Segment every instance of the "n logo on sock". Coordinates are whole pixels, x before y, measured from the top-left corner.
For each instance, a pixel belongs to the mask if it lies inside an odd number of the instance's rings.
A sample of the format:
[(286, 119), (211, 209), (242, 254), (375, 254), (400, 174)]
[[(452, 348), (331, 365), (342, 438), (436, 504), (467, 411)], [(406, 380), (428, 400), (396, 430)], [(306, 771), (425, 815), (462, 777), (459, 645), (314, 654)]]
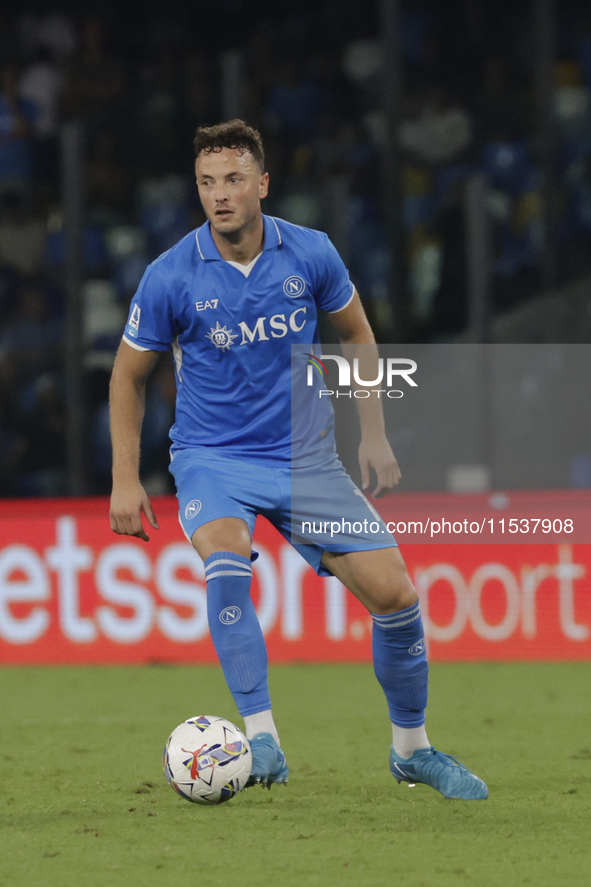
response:
[(422, 638), (413, 644), (408, 650), (409, 654), (415, 656), (421, 655), (425, 649), (425, 640), (426, 639)]
[(241, 618), (242, 612), (240, 608), (236, 606), (231, 606), (233, 607), (228, 607), (221, 611), (219, 617), (219, 621), (223, 624), (230, 625), (235, 623)]

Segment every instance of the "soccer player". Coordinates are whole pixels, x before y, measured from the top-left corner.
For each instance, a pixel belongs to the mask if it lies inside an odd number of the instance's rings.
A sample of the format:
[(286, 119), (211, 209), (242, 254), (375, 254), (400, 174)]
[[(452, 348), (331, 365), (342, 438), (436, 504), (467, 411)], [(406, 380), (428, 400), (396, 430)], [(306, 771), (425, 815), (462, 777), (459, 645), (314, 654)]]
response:
[[(204, 562), (210, 632), (228, 685), (244, 722), (253, 753), (252, 783), (286, 783), (289, 771), (273, 718), (268, 687), (266, 646), (250, 595), (253, 529), (257, 514), (265, 515), (292, 543), (320, 575), (335, 575), (366, 607), (373, 618), (373, 656), (375, 672), (387, 698), (393, 737), (389, 767), (398, 781), (427, 783), (449, 798), (482, 799), (488, 796), (486, 784), (455, 759), (431, 747), (425, 728), (428, 670), (419, 602), (394, 539), (387, 533), (372, 536), (319, 541), (293, 538), (291, 519), (292, 480), (302, 478), (314, 516), (363, 522), (376, 513), (342, 468), (326, 428), (312, 439), (303, 461), (292, 463), (291, 393), (292, 345), (306, 347), (318, 343), (317, 312), (327, 312), (345, 349), (375, 349), (375, 341), (357, 293), (343, 263), (325, 234), (262, 215), (261, 200), (267, 195), (269, 181), (260, 134), (239, 119), (198, 130), (194, 142), (197, 187), (207, 221), (148, 266), (130, 308), (129, 318), (114, 366), (111, 385), (111, 422), (113, 446), (113, 488), (110, 512), (112, 530), (148, 541), (141, 512), (154, 529), (159, 525), (139, 478), (139, 446), (146, 381), (161, 352), (172, 349), (178, 389), (170, 468), (177, 485), (181, 527)], [(379, 398), (360, 401), (361, 442), (359, 452), (363, 489), (369, 487), (372, 469), (376, 477), (376, 498), (396, 486), (401, 474), (386, 437)]]

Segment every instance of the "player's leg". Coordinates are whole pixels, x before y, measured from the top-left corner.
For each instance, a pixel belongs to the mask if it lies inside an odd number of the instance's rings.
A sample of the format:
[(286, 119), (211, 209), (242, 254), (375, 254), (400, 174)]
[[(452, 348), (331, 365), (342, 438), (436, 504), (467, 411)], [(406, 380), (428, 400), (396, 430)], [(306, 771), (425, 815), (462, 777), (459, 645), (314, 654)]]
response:
[(417, 597), (398, 547), (374, 550), (340, 553), (324, 552), (322, 562), (367, 608), (373, 619), (372, 648), (375, 672), (387, 698), (393, 733), (393, 744), (397, 753), (409, 758), (416, 749), (430, 747), (425, 728), (425, 710), (427, 702), (428, 670), (422, 621)]
[(424, 634), (418, 598), (398, 549), (390, 547), (376, 550), (357, 550), (344, 553), (324, 552), (321, 563), (344, 583), (369, 611), (373, 619), (372, 648), (375, 672), (387, 698), (393, 735), (390, 764), (393, 775), (400, 781), (421, 782), (431, 785), (447, 797), (482, 799), (489, 795), (485, 783), (452, 758), (437, 751), (430, 745), (425, 728), (425, 710), (427, 702), (428, 667)]
[(207, 586), (207, 602), (210, 631), (228, 686), (231, 691), (240, 713), (244, 717), (248, 735), (254, 719), (259, 732), (264, 729), (278, 739), (270, 711), (271, 707), (267, 679), (267, 656), (265, 642), (250, 594), (252, 574), (251, 559), (251, 538), (248, 524), (240, 518), (228, 517), (206, 523), (195, 531), (191, 541), (204, 563)]
[(250, 594), (252, 573), (251, 560), (251, 533), (244, 519), (229, 517), (215, 520), (203, 525), (195, 531), (192, 537), (192, 544), (204, 561), (207, 595), (208, 620), (212, 639), (222, 667), (226, 681), (245, 723), (245, 732), (250, 741), (253, 754), (253, 768), (249, 783), (287, 782), (288, 769), (272, 714), (268, 683), (268, 663), (265, 641)]
[[(268, 686), (266, 645), (250, 595), (252, 554), (251, 541), (258, 504), (268, 502), (275, 492), (275, 485), (257, 465), (247, 465), (218, 451), (206, 452), (197, 447), (174, 452), (170, 468), (177, 486), (179, 505), (179, 520), (186, 536), (204, 560), (207, 586), (208, 619), (212, 638), (230, 690), (245, 721), (245, 732), (250, 740), (253, 753), (253, 780), (265, 782), (270, 780), (284, 781), (287, 775), (284, 755), (279, 749), (277, 731), (272, 717)], [(282, 767), (276, 763), (280, 755)]]

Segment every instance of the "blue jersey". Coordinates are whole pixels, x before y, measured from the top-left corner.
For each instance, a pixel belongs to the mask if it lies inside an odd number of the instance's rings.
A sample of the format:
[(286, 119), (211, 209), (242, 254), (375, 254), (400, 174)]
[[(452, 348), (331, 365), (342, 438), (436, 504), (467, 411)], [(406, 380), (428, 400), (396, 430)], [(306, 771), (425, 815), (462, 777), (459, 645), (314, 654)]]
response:
[[(162, 351), (172, 348), (177, 376), (176, 420), (171, 430), (173, 449), (192, 447), (220, 447), (240, 457), (290, 461), (292, 454), (292, 347), (319, 344), (317, 311), (339, 312), (351, 301), (354, 291), (346, 268), (326, 234), (264, 215), (264, 249), (245, 276), (242, 269), (222, 259), (212, 238), (209, 222), (192, 232), (148, 266), (131, 305), (123, 340), (136, 349)], [(304, 438), (333, 414), (327, 398), (317, 399), (299, 434)], [(324, 409), (326, 419), (318, 415)]]

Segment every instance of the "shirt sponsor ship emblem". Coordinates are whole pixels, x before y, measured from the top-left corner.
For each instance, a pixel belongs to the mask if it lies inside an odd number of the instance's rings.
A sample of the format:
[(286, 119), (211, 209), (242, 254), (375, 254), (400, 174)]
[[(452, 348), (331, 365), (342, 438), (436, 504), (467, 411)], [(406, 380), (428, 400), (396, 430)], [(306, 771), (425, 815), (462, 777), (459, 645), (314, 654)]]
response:
[(219, 350), (229, 350), (234, 341), (238, 336), (238, 334), (234, 334), (232, 330), (228, 330), (226, 326), (222, 327), (218, 321), (215, 328), (211, 328), (209, 332), (206, 336)]
[(293, 298), (296, 298), (300, 296), (304, 293), (306, 286), (305, 282), (300, 276), (290, 276), (284, 281), (283, 288), (285, 294)]

